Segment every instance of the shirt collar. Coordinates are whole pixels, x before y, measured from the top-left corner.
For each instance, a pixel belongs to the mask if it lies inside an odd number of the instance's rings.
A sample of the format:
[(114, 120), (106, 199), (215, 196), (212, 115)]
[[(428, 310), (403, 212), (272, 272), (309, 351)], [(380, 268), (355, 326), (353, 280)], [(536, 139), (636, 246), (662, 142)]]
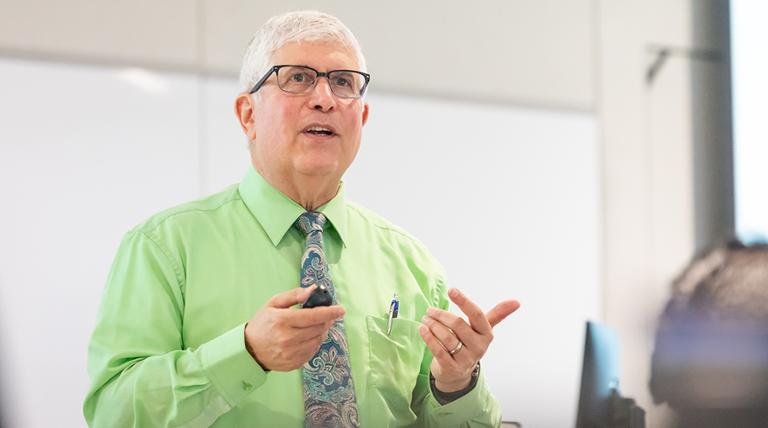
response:
[[(253, 167), (249, 167), (246, 175), (239, 185), (239, 192), (246, 206), (265, 230), (273, 244), (277, 246), (299, 216), (306, 211), (303, 207), (269, 184)], [(346, 248), (347, 225), (346, 212), (346, 205), (344, 195), (343, 183), (340, 183), (339, 189), (335, 197), (327, 203), (316, 210), (323, 213), (341, 238), (342, 244)]]

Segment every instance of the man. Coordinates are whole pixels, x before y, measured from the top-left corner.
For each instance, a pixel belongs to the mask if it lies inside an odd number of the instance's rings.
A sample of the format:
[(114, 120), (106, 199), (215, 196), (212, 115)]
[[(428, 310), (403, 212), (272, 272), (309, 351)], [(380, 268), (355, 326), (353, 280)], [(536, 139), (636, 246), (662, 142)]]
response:
[[(114, 261), (89, 351), (89, 371), (93, 381), (84, 406), (85, 417), (91, 426), (214, 426), (218, 427), (291, 426), (498, 426), (500, 421), (500, 408), (485, 386), (478, 363), (492, 340), (492, 327), (520, 306), (514, 301), (504, 301), (486, 314), (456, 289), (445, 290), (443, 270), (417, 240), (374, 214), (345, 200), (340, 180), (357, 153), (369, 108), (363, 97), (369, 80), (360, 48), (352, 33), (336, 18), (317, 12), (295, 12), (272, 18), (258, 31), (245, 56), (241, 76), (244, 91), (235, 101), (236, 114), (247, 137), (253, 166), (241, 183), (211, 197), (160, 213), (127, 234)], [(468, 316), (468, 321), (446, 311), (449, 297)], [(331, 305), (299, 309), (298, 304), (328, 297)]]
[(768, 420), (768, 245), (760, 244), (744, 245), (736, 240), (724, 245), (720, 245), (706, 251), (694, 258), (672, 284), (672, 295), (661, 316), (657, 331), (651, 367), (650, 390), (656, 404), (666, 402), (676, 413), (676, 426), (701, 428), (730, 426), (742, 428), (765, 427)]

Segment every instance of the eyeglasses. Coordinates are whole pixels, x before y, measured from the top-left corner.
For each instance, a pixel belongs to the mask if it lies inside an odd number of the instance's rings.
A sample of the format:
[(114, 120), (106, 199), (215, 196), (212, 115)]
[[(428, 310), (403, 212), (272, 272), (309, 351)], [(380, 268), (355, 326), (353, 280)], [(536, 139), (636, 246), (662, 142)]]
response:
[(363, 96), (370, 80), (369, 74), (353, 70), (334, 70), (326, 72), (320, 72), (308, 66), (292, 65), (276, 65), (271, 68), (254, 86), (249, 93), (256, 93), (273, 73), (277, 76), (278, 87), (285, 92), (296, 94), (306, 93), (316, 86), (319, 77), (327, 77), (331, 91), (338, 97), (357, 99)]

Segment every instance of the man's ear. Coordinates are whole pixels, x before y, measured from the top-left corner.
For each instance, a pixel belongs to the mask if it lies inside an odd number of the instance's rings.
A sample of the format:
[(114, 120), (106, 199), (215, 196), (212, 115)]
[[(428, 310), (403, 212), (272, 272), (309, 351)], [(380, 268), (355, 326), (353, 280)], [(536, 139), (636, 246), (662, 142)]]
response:
[(368, 120), (369, 110), (369, 105), (366, 101), (364, 104), (362, 115), (362, 123), (363, 127), (367, 122)]
[(244, 133), (251, 142), (255, 137), (256, 129), (255, 125), (253, 100), (250, 94), (243, 93), (238, 96), (235, 101), (235, 112), (238, 120)]

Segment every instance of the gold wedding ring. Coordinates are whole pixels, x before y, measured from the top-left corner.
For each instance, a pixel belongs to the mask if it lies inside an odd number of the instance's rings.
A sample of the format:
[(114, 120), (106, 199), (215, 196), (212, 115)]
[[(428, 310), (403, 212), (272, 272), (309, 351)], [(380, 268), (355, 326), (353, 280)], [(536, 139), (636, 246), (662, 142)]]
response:
[(463, 346), (463, 343), (459, 340), (456, 346), (452, 349), (448, 351), (450, 355), (454, 355), (455, 354), (461, 350)]

